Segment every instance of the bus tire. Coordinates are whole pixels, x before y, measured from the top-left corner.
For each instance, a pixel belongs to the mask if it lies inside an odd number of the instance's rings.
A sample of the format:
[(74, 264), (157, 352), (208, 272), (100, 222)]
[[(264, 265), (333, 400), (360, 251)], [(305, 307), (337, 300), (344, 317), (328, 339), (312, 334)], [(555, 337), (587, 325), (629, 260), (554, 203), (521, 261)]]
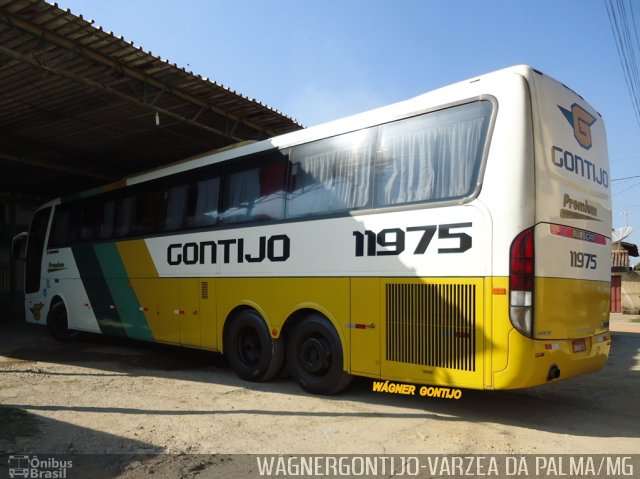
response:
[(51, 307), (47, 316), (47, 326), (52, 336), (57, 340), (63, 342), (71, 341), (76, 339), (78, 335), (77, 331), (70, 330), (68, 326), (68, 316), (66, 308), (62, 301), (56, 301)]
[(291, 374), (305, 391), (315, 394), (332, 395), (339, 393), (348, 387), (353, 377), (343, 370), (343, 352), (339, 336), (331, 323), (323, 316), (319, 314), (311, 314), (297, 324), (288, 342), (287, 359)]
[(231, 323), (225, 337), (224, 345), (225, 353), (234, 372), (243, 380), (255, 382), (265, 382), (276, 376), (281, 370), (284, 363), (285, 351), (283, 340), (272, 338), (265, 322), (259, 313), (254, 310), (243, 310), (231, 319)]

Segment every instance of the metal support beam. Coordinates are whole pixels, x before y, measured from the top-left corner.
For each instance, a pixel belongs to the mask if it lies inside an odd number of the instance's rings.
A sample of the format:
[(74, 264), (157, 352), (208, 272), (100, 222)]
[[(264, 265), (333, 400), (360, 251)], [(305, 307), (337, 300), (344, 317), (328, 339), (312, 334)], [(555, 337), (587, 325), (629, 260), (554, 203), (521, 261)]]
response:
[[(62, 76), (71, 80), (85, 85), (97, 90), (101, 90), (126, 101), (149, 109), (185, 123), (195, 126), (213, 133), (220, 136), (227, 137), (226, 133), (220, 130), (189, 119), (181, 115), (176, 114), (166, 109), (155, 106), (146, 105), (143, 100), (138, 99), (95, 81), (83, 77), (78, 75), (58, 68), (50, 67), (41, 63), (30, 55), (21, 54), (0, 45), (0, 54), (13, 58), (22, 62), (51, 73)], [(243, 141), (244, 138), (232, 136), (235, 141)]]
[[(229, 118), (256, 131), (258, 135), (265, 133), (273, 137), (276, 132), (218, 107), (204, 100), (175, 87), (166, 84), (148, 75), (106, 56), (46, 29), (17, 17), (5, 11), (3, 16), (11, 25), (65, 49), (76, 52), (88, 61), (92, 61), (122, 72), (126, 76), (158, 89), (182, 100), (221, 116)], [(141, 106), (149, 108), (190, 124), (220, 134), (224, 133), (201, 123), (192, 121), (186, 118), (148, 104), (144, 102), (103, 86), (96, 82), (62, 70), (42, 65), (34, 57), (25, 62), (46, 70), (106, 91), (119, 97), (132, 101)], [(13, 58), (24, 61), (24, 55), (2, 47), (2, 53)], [(241, 141), (246, 138), (234, 138), (234, 140)]]
[(0, 159), (45, 169), (69, 173), (97, 179), (109, 182), (114, 181), (116, 177), (86, 170), (63, 165), (59, 165), (51, 162), (29, 158), (25, 156), (14, 156), (0, 151)]

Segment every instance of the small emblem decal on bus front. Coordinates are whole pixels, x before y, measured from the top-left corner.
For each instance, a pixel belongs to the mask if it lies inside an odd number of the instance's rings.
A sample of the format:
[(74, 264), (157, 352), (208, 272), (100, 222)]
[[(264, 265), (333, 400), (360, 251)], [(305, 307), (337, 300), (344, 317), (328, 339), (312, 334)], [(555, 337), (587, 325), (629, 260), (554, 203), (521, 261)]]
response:
[(36, 321), (39, 321), (41, 317), (41, 311), (45, 305), (41, 302), (39, 302), (34, 304), (32, 308), (29, 308), (33, 316)]
[(582, 147), (586, 149), (590, 149), (592, 145), (591, 126), (596, 120), (596, 118), (576, 103), (571, 106), (571, 110), (568, 110), (558, 105), (559, 108), (569, 123), (573, 128), (575, 138)]
[(48, 266), (48, 270), (47, 270), (49, 273), (61, 271), (66, 269), (65, 264), (60, 262), (54, 263), (49, 262)]

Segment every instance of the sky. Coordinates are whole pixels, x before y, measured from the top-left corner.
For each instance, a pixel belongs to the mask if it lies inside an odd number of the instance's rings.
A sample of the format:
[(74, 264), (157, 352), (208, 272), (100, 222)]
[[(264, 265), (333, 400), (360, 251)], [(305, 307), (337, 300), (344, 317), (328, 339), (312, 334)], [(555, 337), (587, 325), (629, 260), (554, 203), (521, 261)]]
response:
[[(606, 125), (611, 168), (614, 228), (630, 225), (636, 229), (627, 241), (640, 244), (640, 178), (614, 181), (640, 174), (640, 130), (622, 69), (604, 0), (269, 0), (58, 0), (58, 4), (155, 55), (292, 117), (306, 127), (399, 101), (450, 84), (513, 65), (528, 64), (557, 79), (581, 94), (603, 117)], [(634, 5), (635, 18), (640, 22), (640, 2), (623, 0)]]

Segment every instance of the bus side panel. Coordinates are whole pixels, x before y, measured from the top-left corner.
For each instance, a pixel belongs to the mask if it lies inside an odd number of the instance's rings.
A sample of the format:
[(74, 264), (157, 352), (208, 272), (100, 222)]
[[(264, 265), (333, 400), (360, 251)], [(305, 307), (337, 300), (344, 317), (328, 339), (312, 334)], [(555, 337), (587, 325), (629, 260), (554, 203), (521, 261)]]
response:
[(609, 324), (610, 284), (605, 281), (589, 281), (560, 278), (537, 278), (535, 282), (535, 308), (538, 321), (534, 322), (534, 336), (540, 339), (547, 338), (582, 338), (607, 331)]
[(298, 311), (307, 309), (317, 311), (327, 317), (333, 324), (340, 338), (344, 356), (344, 369), (348, 370), (349, 347), (348, 334), (348, 323), (350, 319), (350, 278), (304, 278), (288, 277), (257, 278), (220, 278), (216, 280), (216, 312), (218, 319), (218, 344), (223, 345), (223, 335), (225, 323), (232, 320), (233, 310), (240, 306), (250, 307), (258, 311), (265, 321), (273, 337), (280, 337), (285, 321)]
[(200, 290), (200, 328), (201, 346), (206, 349), (217, 351), (221, 348), (219, 342), (218, 344), (216, 302), (216, 289), (217, 281), (212, 278), (201, 278), (199, 286)]
[(211, 316), (211, 307), (207, 308), (210, 330), (205, 336), (210, 339), (205, 346), (202, 342), (201, 306), (202, 284), (198, 278), (159, 278), (157, 270), (149, 252), (147, 244), (143, 239), (118, 243), (118, 249), (130, 280), (130, 287), (135, 291), (138, 309), (143, 313), (154, 340), (197, 347), (202, 346), (212, 348), (215, 342), (210, 340), (215, 328), (215, 316)]
[(509, 361), (506, 368), (494, 374), (494, 389), (510, 389), (536, 386), (550, 381), (549, 373), (552, 368), (560, 371), (560, 379), (597, 371), (604, 367), (607, 361), (610, 349), (611, 339), (609, 332), (586, 338), (584, 351), (576, 352), (571, 340), (532, 341), (513, 329), (509, 332), (508, 350), (516, 354), (509, 354)]
[(385, 318), (382, 327), (382, 377), (400, 381), (474, 388), (484, 388), (483, 372), (485, 345), (490, 339), (484, 328), (484, 278), (388, 278), (380, 282), (380, 295), (384, 303)]
[(381, 354), (380, 337), (384, 315), (383, 306), (380, 301), (380, 278), (351, 278), (351, 320), (349, 327), (351, 346), (351, 355), (350, 372), (375, 377), (380, 377), (381, 367)]

